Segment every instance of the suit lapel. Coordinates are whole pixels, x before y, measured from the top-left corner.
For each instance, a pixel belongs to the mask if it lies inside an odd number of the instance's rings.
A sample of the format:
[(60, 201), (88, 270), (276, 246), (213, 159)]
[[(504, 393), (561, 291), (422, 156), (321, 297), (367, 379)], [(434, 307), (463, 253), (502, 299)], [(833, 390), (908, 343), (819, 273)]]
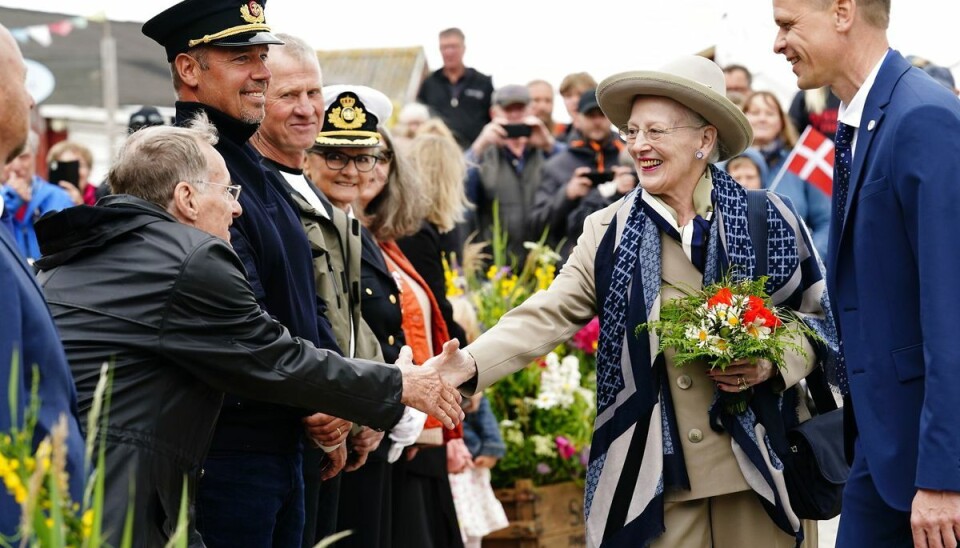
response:
[[(851, 223), (851, 216), (855, 213), (853, 207), (865, 173), (865, 166), (870, 156), (872, 145), (876, 136), (880, 131), (885, 109), (889, 103), (896, 84), (902, 76), (911, 66), (898, 52), (891, 50), (887, 55), (866, 100), (857, 137), (846, 204), (843, 204), (844, 213), (838, 241), (842, 242), (847, 232), (847, 228)], [(836, 255), (841, 246), (837, 245), (833, 255)], [(835, 256), (832, 264), (837, 264)]]

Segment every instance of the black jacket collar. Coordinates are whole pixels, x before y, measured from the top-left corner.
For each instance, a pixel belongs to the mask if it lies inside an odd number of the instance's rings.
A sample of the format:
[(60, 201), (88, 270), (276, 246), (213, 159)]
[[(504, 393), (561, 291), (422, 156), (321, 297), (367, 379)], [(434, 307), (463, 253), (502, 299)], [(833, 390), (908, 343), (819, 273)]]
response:
[(41, 270), (46, 270), (66, 263), (89, 250), (100, 248), (112, 240), (149, 224), (157, 222), (178, 222), (173, 216), (157, 205), (130, 195), (111, 195), (100, 200), (96, 206), (75, 206), (43, 217), (36, 222), (35, 230), (43, 257), (36, 262), (36, 267)]
[(206, 113), (209, 119), (217, 129), (220, 139), (226, 139), (240, 146), (248, 142), (259, 127), (259, 124), (247, 123), (236, 119), (219, 110), (205, 104), (194, 102), (176, 101), (176, 125), (184, 126), (200, 112)]

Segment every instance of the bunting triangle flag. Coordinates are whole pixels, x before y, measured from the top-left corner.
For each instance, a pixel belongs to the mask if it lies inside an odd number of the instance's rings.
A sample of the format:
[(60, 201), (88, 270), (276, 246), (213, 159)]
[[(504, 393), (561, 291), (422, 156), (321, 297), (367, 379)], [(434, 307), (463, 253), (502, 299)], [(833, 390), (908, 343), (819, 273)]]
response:
[(37, 25), (35, 26), (31, 26), (26, 28), (29, 37), (44, 47), (50, 47), (52, 40), (50, 29), (47, 25)]
[(29, 40), (29, 34), (27, 28), (11, 28), (13, 29), (8, 29), (18, 43), (22, 44), (26, 44)]
[(65, 20), (53, 23), (48, 25), (50, 32), (59, 36), (66, 36), (70, 34), (73, 29), (73, 23), (69, 20)]

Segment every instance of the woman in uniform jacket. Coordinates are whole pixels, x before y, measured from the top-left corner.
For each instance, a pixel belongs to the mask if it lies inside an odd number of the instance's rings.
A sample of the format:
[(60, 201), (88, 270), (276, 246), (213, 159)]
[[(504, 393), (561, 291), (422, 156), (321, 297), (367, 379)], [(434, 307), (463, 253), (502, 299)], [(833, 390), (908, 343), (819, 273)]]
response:
[[(427, 213), (429, 201), (417, 173), (402, 153), (393, 148), (390, 133), (381, 127), (380, 131), (385, 145), (394, 154), (383, 158), (365, 182), (359, 202), (362, 221), (376, 241), (387, 269), (400, 289), (397, 302), (401, 310), (401, 327), (406, 343), (413, 349), (414, 363), (422, 363), (441, 351), (442, 345), (450, 336), (445, 319), (430, 284), (421, 275), (397, 244), (396, 239), (416, 233)], [(392, 503), (393, 533), (391, 543), (392, 547), (454, 547), (462, 544), (447, 473), (448, 450), (462, 449), (461, 455), (469, 461), (469, 453), (462, 441), (462, 429), (447, 431), (432, 417), (426, 417), (422, 442), (433, 433), (430, 445), (400, 457), (393, 466), (392, 475), (393, 490)]]

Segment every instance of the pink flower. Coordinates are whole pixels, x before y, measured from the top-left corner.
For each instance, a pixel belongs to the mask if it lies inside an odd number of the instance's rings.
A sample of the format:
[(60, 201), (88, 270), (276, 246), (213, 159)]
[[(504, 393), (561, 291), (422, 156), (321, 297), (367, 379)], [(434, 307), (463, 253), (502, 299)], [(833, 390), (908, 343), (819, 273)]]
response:
[(555, 441), (559, 455), (565, 460), (570, 458), (577, 453), (576, 449), (572, 443), (568, 439), (563, 436), (556, 436)]
[(595, 353), (597, 348), (597, 343), (599, 335), (599, 318), (595, 316), (594, 318), (574, 335), (572, 341), (575, 347), (589, 354)]

